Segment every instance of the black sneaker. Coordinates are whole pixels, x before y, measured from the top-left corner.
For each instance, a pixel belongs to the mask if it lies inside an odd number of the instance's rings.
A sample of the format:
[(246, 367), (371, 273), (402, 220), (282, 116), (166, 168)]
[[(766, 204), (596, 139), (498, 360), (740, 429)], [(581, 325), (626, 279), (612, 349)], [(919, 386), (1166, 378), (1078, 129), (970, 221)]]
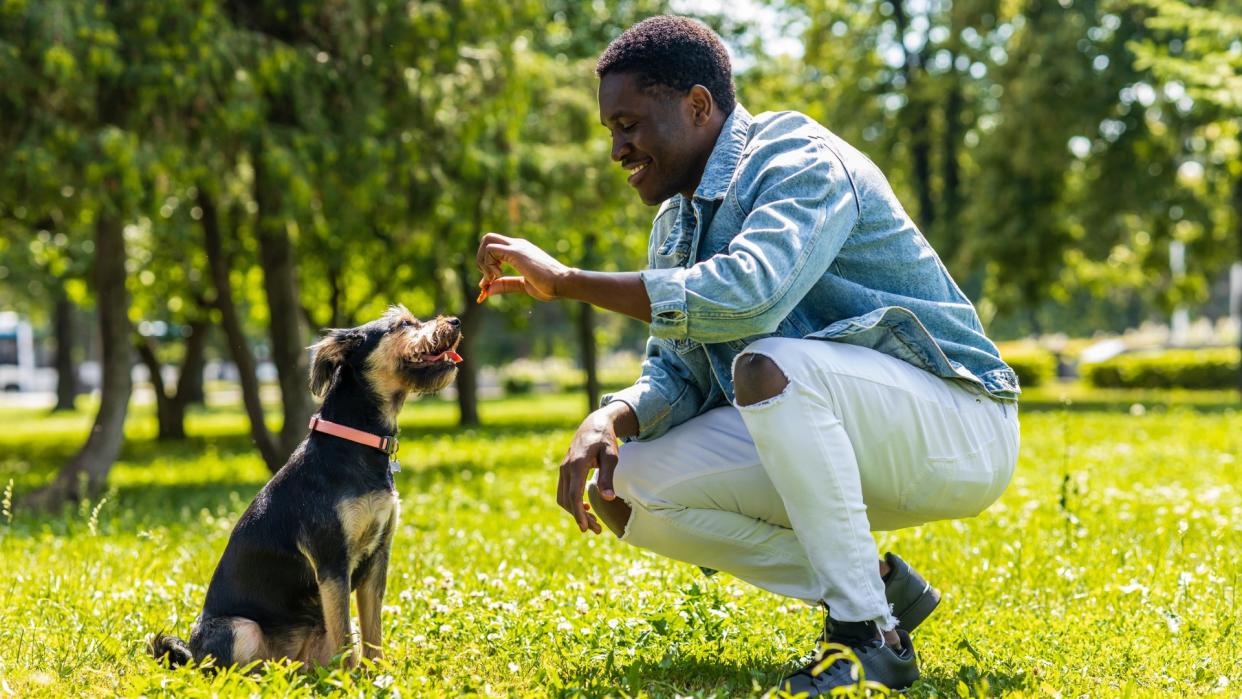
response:
[(941, 593), (931, 585), (902, 559), (890, 552), (885, 554), (885, 561), (891, 570), (884, 579), (886, 599), (891, 606), (893, 615), (897, 618), (897, 627), (910, 633), (927, 618), (941, 601)]
[[(890, 552), (885, 554), (885, 560), (891, 571), (883, 578), (886, 599), (897, 619), (897, 628), (910, 633), (925, 620), (940, 603), (941, 593), (897, 555)], [(824, 628), (817, 640), (822, 643), (828, 641), (830, 620), (826, 610)]]
[(897, 633), (901, 641), (901, 650), (885, 645), (874, 622), (842, 622), (833, 620), (831, 624), (832, 630), (828, 642), (849, 647), (857, 657), (856, 663), (832, 647), (817, 651), (812, 661), (800, 670), (782, 680), (779, 689), (791, 695), (813, 697), (830, 694), (834, 688), (856, 686), (863, 682), (876, 682), (894, 691), (906, 691), (919, 677), (917, 658), (908, 633), (898, 627)]

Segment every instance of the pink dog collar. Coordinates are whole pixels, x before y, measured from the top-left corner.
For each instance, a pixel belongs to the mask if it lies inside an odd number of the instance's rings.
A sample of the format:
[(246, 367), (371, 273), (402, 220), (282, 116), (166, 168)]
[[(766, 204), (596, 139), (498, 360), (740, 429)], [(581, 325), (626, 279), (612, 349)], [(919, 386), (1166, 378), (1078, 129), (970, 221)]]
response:
[(308, 426), (310, 430), (324, 433), (377, 449), (391, 456), (396, 453), (399, 447), (399, 442), (396, 435), (390, 436), (381, 436), (329, 421), (316, 415), (311, 418)]

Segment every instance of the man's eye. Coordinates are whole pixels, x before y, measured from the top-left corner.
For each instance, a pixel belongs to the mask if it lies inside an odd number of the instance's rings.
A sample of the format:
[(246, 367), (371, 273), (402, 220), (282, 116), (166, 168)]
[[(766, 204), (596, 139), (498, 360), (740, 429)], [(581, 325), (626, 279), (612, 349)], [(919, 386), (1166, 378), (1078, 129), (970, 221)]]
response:
[(628, 132), (632, 130), (637, 124), (637, 122), (633, 122), (627, 125), (625, 124), (621, 124), (622, 131)]

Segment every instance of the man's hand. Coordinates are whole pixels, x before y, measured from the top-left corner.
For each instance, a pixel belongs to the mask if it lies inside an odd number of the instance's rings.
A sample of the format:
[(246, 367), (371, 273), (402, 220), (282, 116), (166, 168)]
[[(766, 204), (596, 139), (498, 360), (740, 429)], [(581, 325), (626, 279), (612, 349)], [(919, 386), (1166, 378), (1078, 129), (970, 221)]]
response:
[(615, 498), (613, 487), (613, 475), (618, 462), (618, 452), (616, 420), (632, 419), (632, 411), (625, 403), (613, 403), (590, 414), (582, 423), (575, 434), (565, 459), (560, 467), (557, 497), (558, 504), (573, 516), (582, 532), (589, 530), (597, 534), (602, 532), (600, 523), (583, 500), (585, 488), (591, 469), (599, 468), (598, 486), (604, 498), (608, 500)]
[[(489, 295), (522, 292), (542, 302), (559, 298), (558, 285), (572, 270), (527, 240), (507, 237), (496, 233), (488, 233), (482, 238), (477, 253), (477, 265), (483, 276), (479, 285), (483, 291), (480, 300)], [(502, 268), (505, 264), (518, 271), (521, 276), (502, 276)]]

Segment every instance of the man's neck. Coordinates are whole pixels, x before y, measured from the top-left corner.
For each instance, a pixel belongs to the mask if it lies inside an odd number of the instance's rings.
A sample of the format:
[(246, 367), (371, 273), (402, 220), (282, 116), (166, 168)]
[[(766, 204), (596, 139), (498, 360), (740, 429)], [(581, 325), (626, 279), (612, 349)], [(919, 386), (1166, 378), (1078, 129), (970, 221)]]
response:
[(696, 167), (698, 175), (687, 190), (680, 192), (685, 199), (691, 200), (700, 185), (708, 163), (719, 139), (728, 115), (714, 120), (717, 122), (712, 126), (704, 127), (709, 129), (710, 137), (704, 134), (705, 145)]

